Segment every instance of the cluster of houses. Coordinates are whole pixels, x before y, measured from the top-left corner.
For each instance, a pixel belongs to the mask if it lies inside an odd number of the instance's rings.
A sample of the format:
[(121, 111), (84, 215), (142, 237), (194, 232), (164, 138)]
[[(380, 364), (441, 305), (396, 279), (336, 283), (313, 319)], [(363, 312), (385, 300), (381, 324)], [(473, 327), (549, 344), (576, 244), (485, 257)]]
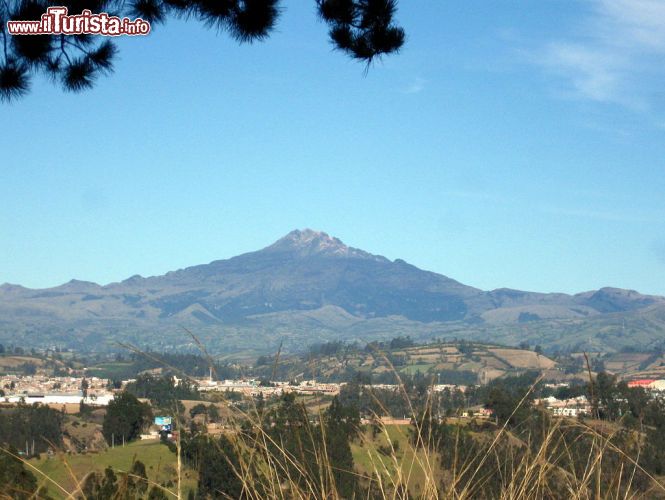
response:
[[(108, 380), (95, 377), (86, 378), (76, 377), (51, 377), (44, 375), (21, 376), (9, 375), (0, 377), (0, 404), (39, 403), (54, 407), (77, 406), (82, 402), (90, 406), (106, 406), (113, 399), (115, 391), (111, 387)], [(315, 380), (308, 380), (298, 383), (275, 381), (267, 382), (256, 379), (228, 380), (216, 381), (211, 378), (196, 379), (197, 388), (201, 392), (224, 392), (235, 393), (248, 397), (268, 397), (291, 393), (306, 395), (338, 395), (344, 383), (322, 383)], [(585, 395), (566, 399), (558, 399), (552, 396), (538, 399), (534, 403), (548, 409), (554, 416), (571, 417), (591, 415), (591, 404)], [(640, 379), (627, 382), (629, 388), (641, 387), (658, 397), (665, 393), (665, 379)], [(433, 392), (456, 391), (465, 392), (466, 386), (441, 384), (431, 387)], [(398, 385), (384, 384), (373, 384), (371, 388), (396, 391), (400, 390)], [(489, 410), (480, 409), (473, 416), (490, 417)], [(547, 384), (554, 388), (568, 384)]]
[[(457, 390), (463, 393), (467, 390), (467, 386), (463, 385), (445, 384), (437, 384), (430, 386), (429, 391), (436, 393), (441, 393), (447, 391), (452, 392)], [(401, 386), (396, 384), (369, 384), (364, 387), (370, 387), (374, 389), (397, 391), (399, 390)]]
[(109, 380), (93, 377), (84, 379), (79, 377), (52, 377), (44, 375), (9, 375), (0, 377), (0, 404), (16, 404), (21, 403), (30, 404), (39, 403), (54, 407), (59, 407), (71, 405), (79, 406), (82, 400), (84, 404), (91, 406), (106, 406), (114, 398), (114, 393), (108, 389)]
[(627, 382), (627, 386), (630, 388), (635, 388), (639, 387), (651, 392), (659, 393), (665, 391), (665, 380), (661, 379), (640, 379)]
[(580, 396), (567, 399), (558, 399), (552, 396), (535, 400), (533, 404), (541, 405), (549, 410), (553, 415), (557, 416), (568, 417), (587, 416), (591, 414), (591, 405), (586, 396)]
[[(115, 390), (110, 389), (109, 380), (95, 377), (86, 378), (76, 377), (54, 377), (43, 375), (22, 376), (16, 375), (0, 376), (0, 404), (14, 404), (23, 403), (27, 404), (40, 403), (51, 406), (62, 405), (79, 405), (82, 400), (84, 404), (92, 406), (106, 406), (113, 399)], [(257, 379), (248, 379), (215, 381), (210, 378), (195, 379), (197, 389), (201, 392), (224, 392), (237, 393), (246, 397), (277, 396), (288, 393), (294, 393), (302, 395), (338, 395), (344, 383), (322, 383), (315, 380), (306, 380), (298, 383), (275, 381), (264, 383)], [(434, 392), (458, 390), (464, 391), (467, 387), (442, 384), (431, 387)], [(377, 389), (399, 391), (399, 385), (382, 384), (371, 386)], [(132, 380), (122, 382), (123, 386)], [(174, 383), (178, 382), (178, 378), (174, 378)]]
[(240, 380), (231, 380), (215, 381), (211, 379), (199, 379), (197, 382), (197, 387), (200, 392), (225, 392), (238, 393), (243, 395), (256, 397), (260, 395), (267, 396), (281, 395), (287, 393), (329, 395), (333, 396), (339, 394), (340, 389), (343, 384), (331, 383), (320, 383), (314, 380), (303, 381), (295, 385), (289, 382), (273, 381), (263, 385), (258, 379)]
[[(271, 381), (263, 385), (258, 379), (228, 380), (216, 381), (209, 378), (196, 379), (197, 388), (201, 392), (230, 392), (239, 393), (245, 396), (257, 396), (261, 394), (265, 396), (281, 395), (286, 393), (329, 395), (333, 396), (339, 394), (341, 387), (346, 383), (322, 383), (315, 380), (306, 380), (295, 384), (291, 382)], [(466, 391), (466, 386), (445, 384), (433, 385), (430, 389), (435, 393), (458, 390), (462, 392)], [(394, 384), (372, 384), (365, 386), (375, 389), (398, 391), (401, 386)]]
[[(591, 405), (586, 396), (582, 396), (566, 399), (558, 399), (552, 396), (545, 398), (535, 400), (535, 404), (541, 405), (549, 410), (554, 416), (574, 417), (591, 415)], [(665, 380), (659, 379), (639, 379), (626, 382), (629, 388), (642, 388), (646, 390), (656, 397), (662, 397), (665, 390)], [(550, 387), (559, 387), (563, 384), (558, 384), (556, 386), (552, 385)]]

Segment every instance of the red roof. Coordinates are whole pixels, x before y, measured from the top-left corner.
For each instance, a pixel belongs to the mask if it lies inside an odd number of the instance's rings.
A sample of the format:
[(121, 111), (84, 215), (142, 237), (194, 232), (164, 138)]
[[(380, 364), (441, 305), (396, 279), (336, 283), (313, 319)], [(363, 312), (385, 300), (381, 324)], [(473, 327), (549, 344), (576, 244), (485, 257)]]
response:
[(629, 381), (627, 384), (628, 387), (644, 387), (648, 386), (656, 380), (654, 379), (641, 379), (637, 380)]

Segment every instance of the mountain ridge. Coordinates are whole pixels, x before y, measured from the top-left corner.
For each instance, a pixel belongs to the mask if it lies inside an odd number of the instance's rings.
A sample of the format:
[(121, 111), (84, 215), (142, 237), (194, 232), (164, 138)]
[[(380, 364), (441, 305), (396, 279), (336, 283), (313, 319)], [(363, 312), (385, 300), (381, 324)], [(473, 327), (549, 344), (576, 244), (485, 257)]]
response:
[(184, 326), (213, 331), (249, 331), (269, 344), (282, 332), (298, 331), (298, 342), (317, 339), (324, 332), (327, 337), (351, 335), (360, 340), (381, 334), (406, 333), (405, 328), (430, 334), (446, 332), (454, 327), (472, 333), (477, 330), (534, 325), (556, 322), (592, 321), (614, 314), (633, 314), (651, 307), (665, 307), (665, 298), (611, 287), (574, 294), (529, 292), (505, 288), (485, 291), (461, 283), (444, 275), (420, 269), (400, 259), (393, 260), (345, 245), (342, 241), (323, 232), (306, 229), (292, 231), (267, 247), (233, 257), (171, 271), (163, 275), (146, 277), (135, 275), (121, 281), (103, 285), (75, 279), (53, 288), (29, 289), (18, 285), (0, 284), (0, 338), (11, 330), (20, 331), (32, 342), (49, 341), (48, 331), (59, 331), (58, 340), (67, 339), (66, 332), (74, 339), (87, 339), (102, 332), (111, 340), (130, 331), (140, 342), (141, 332), (181, 330)]

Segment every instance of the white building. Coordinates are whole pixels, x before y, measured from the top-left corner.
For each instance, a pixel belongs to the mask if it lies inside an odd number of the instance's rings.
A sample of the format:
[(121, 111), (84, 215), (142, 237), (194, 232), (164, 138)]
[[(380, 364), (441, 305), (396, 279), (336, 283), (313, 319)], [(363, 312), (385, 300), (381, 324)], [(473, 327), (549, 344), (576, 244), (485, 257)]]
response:
[(84, 398), (79, 394), (53, 393), (55, 394), (33, 395), (17, 395), (7, 396), (0, 398), (0, 402), (10, 403), (15, 404), (22, 403), (30, 405), (37, 403), (46, 405), (63, 404), (79, 404), (83, 400), (84, 404), (91, 406), (107, 406), (114, 396), (112, 394), (94, 395)]

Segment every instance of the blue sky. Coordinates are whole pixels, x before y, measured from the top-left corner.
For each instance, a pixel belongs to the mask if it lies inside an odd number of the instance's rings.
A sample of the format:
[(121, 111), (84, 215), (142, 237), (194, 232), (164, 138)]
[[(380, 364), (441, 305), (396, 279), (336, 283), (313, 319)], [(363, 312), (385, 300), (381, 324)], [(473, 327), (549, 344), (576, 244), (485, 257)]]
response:
[(74, 278), (107, 283), (137, 274), (152, 275), (261, 248), (294, 228), (321, 229), (356, 247), (409, 262), (484, 289), (507, 287), (539, 291), (577, 292), (609, 285), (665, 295), (665, 2), (641, 0), (494, 2), (401, 2), (398, 17), (409, 37), (402, 54), (384, 59), (364, 75), (363, 67), (330, 48), (324, 25), (316, 20), (313, 1), (283, 0), (284, 11), (276, 33), (265, 43), (243, 46), (194, 22), (170, 21), (145, 38), (122, 39), (115, 75), (99, 81), (94, 90), (74, 96), (39, 80), (28, 97), (0, 109), (0, 281), (35, 287), (54, 286)]

